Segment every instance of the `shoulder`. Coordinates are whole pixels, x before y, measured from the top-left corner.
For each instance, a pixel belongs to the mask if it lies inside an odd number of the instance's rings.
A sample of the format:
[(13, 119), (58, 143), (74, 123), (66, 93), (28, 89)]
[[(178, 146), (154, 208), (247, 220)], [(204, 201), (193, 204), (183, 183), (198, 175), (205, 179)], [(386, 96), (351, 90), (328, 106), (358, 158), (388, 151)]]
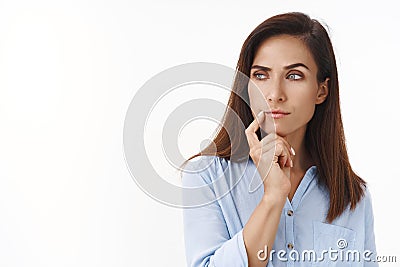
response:
[(215, 156), (200, 156), (188, 161), (188, 162), (181, 171), (182, 175), (182, 181), (184, 186), (198, 186), (205, 183), (209, 184), (213, 183), (219, 179), (225, 177), (241, 177), (246, 171), (252, 163), (251, 160), (244, 160), (240, 162), (234, 162), (228, 159)]
[(225, 173), (224, 168), (228, 161), (215, 156), (199, 156), (186, 163), (181, 171), (182, 179), (182, 199), (185, 207), (196, 207), (210, 204), (211, 203), (223, 196), (220, 189), (225, 187), (220, 186), (224, 183), (224, 179), (219, 179)]
[(366, 185), (362, 186), (363, 190), (363, 193), (360, 199), (359, 204), (362, 204), (364, 206), (371, 206), (372, 202), (372, 198), (369, 186), (368, 184), (364, 184)]
[(211, 184), (215, 180), (217, 175), (224, 172), (228, 165), (229, 160), (215, 156), (202, 155), (204, 156), (199, 156), (187, 162), (181, 170), (182, 182), (184, 186), (199, 186), (203, 184)]
[(364, 189), (364, 194), (361, 200), (364, 204), (365, 208), (365, 210), (371, 213), (372, 213), (372, 196), (369, 187), (369, 185), (367, 184)]

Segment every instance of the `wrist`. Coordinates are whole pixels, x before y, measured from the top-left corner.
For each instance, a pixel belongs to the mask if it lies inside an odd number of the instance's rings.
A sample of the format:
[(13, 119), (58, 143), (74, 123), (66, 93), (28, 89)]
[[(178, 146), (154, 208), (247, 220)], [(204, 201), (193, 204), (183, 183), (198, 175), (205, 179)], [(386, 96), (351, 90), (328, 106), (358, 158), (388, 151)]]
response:
[(279, 207), (283, 207), (285, 204), (287, 197), (286, 195), (280, 194), (264, 194), (262, 198), (262, 201), (265, 203), (273, 204), (275, 206)]

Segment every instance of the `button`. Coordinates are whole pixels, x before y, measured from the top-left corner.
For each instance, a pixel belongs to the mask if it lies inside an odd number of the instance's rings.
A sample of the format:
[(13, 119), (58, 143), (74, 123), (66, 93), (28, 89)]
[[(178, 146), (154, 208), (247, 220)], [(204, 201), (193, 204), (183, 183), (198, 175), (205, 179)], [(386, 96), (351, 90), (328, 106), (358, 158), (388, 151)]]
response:
[(288, 243), (287, 247), (290, 249), (293, 249), (294, 245), (292, 243)]
[(288, 210), (287, 213), (288, 216), (292, 216), (293, 214), (293, 210)]

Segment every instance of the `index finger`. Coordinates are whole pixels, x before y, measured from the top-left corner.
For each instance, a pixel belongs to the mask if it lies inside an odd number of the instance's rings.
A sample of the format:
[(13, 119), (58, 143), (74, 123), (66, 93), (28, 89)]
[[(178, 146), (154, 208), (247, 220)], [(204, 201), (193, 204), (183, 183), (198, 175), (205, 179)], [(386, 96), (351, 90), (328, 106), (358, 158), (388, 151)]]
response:
[(249, 125), (245, 131), (250, 147), (251, 146), (255, 145), (258, 141), (259, 142), (258, 138), (255, 132), (258, 130), (260, 122), (261, 124), (265, 116), (263, 116), (264, 112), (262, 111), (258, 113), (254, 121)]

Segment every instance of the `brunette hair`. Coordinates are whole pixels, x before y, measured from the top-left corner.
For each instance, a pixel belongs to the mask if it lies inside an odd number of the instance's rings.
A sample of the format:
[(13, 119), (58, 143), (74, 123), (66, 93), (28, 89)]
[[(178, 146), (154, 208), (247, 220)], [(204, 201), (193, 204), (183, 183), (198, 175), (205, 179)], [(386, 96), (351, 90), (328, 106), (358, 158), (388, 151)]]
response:
[[(340, 109), (338, 76), (335, 56), (329, 36), (324, 27), (316, 19), (311, 19), (308, 15), (298, 12), (291, 12), (270, 17), (256, 27), (247, 38), (242, 47), (236, 69), (238, 73), (242, 73), (249, 77), (251, 66), (258, 48), (262, 42), (271, 37), (284, 34), (290, 35), (302, 40), (312, 54), (318, 68), (317, 81), (322, 83), (328, 77), (328, 95), (324, 102), (317, 105), (313, 117), (308, 123), (305, 138), (306, 146), (317, 169), (319, 184), (327, 188), (330, 198), (330, 204), (326, 220), (331, 223), (334, 219), (341, 215), (348, 205), (353, 211), (364, 194), (366, 182), (355, 173), (351, 167), (348, 157)], [(213, 155), (233, 161), (250, 160), (249, 149), (243, 126), (247, 128), (254, 119), (249, 105), (248, 82), (236, 75), (228, 103), (228, 106), (222, 119), (222, 124), (211, 144), (200, 152), (187, 159), (184, 164), (195, 157), (203, 155)], [(259, 128), (257, 134), (260, 140), (262, 135)]]

